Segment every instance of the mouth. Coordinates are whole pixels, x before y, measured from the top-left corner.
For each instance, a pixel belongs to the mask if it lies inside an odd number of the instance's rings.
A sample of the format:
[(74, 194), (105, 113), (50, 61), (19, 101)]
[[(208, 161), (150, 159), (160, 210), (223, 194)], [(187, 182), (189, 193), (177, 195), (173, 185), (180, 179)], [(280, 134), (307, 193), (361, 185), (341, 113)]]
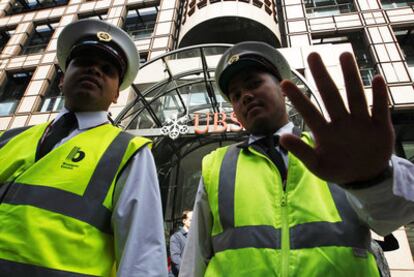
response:
[(263, 107), (257, 103), (250, 103), (246, 108), (246, 113), (245, 111), (246, 116), (247, 116), (253, 112), (260, 110)]
[(101, 89), (101, 85), (99, 81), (96, 79), (92, 77), (87, 76), (79, 79), (79, 83), (82, 85), (89, 87), (94, 86), (99, 87), (97, 88)]

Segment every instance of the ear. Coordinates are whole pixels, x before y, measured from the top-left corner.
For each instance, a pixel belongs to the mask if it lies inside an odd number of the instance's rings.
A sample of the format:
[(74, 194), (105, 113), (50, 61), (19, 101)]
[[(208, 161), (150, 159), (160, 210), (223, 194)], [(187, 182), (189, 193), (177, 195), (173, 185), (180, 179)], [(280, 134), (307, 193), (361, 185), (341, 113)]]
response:
[(60, 78), (59, 82), (58, 87), (60, 90), (61, 91), (62, 91), (64, 79), (64, 74), (62, 74), (62, 76)]
[(120, 94), (119, 88), (118, 88), (113, 98), (112, 103), (116, 104), (117, 102), (118, 96), (119, 98), (119, 92)]
[(284, 99), (285, 97), (286, 99), (287, 95), (284, 90), (282, 86), (279, 85), (278, 90)]

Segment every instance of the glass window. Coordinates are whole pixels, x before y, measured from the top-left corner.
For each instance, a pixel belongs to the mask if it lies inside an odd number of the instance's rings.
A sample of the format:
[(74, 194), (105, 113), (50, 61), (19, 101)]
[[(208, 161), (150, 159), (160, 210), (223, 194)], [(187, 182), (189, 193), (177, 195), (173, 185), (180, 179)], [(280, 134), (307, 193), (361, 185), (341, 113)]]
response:
[(414, 163), (414, 141), (405, 141), (401, 143), (404, 151), (405, 158)]
[(349, 13), (355, 11), (356, 11), (353, 0), (305, 0), (306, 12), (308, 16), (316, 17), (327, 16), (337, 15), (345, 13)]
[(63, 76), (62, 71), (58, 68), (56, 75), (45, 94), (42, 98), (41, 102), (38, 109), (41, 112), (60, 111), (63, 106), (64, 102), (64, 98), (61, 91), (59, 87), (60, 78)]
[(107, 14), (105, 13), (99, 13), (101, 14), (93, 13), (87, 13), (89, 14), (79, 15), (79, 17), (77, 18), (82, 19), (90, 19), (105, 20), (107, 16)]
[(376, 73), (369, 51), (367, 44), (363, 35), (358, 32), (353, 33), (343, 34), (342, 36), (324, 37), (319, 38), (314, 36), (312, 39), (313, 45), (321, 44), (325, 44), (332, 43), (330, 44), (349, 43), (352, 45), (353, 50), (360, 72), (361, 76), (364, 86), (370, 86), (373, 78)]
[(0, 31), (0, 53), (3, 50), (9, 40), (11, 36), (14, 32), (15, 31), (6, 31), (2, 30), (4, 31)]
[(158, 10), (158, 5), (153, 7), (132, 9), (129, 9), (126, 18), (125, 22), (124, 29), (134, 40), (138, 40), (152, 36), (157, 16)]
[(28, 42), (26, 44), (23, 48), (22, 54), (26, 55), (29, 54), (39, 53), (45, 50), (54, 32), (55, 27), (57, 27), (58, 23), (46, 23), (48, 24), (39, 25), (35, 26), (34, 30), (29, 38)]
[(399, 30), (394, 32), (399, 44), (402, 51), (405, 59), (412, 79), (414, 79), (414, 35), (412, 29), (408, 30)]
[(410, 6), (414, 4), (414, 1), (412, 0), (381, 0), (382, 7), (385, 9), (390, 9), (394, 8)]
[(25, 72), (21, 73), (8, 74), (6, 83), (0, 88), (0, 116), (4, 116), (9, 115), (15, 112), (17, 106), (24, 93), (31, 78), (33, 72)]
[(139, 60), (140, 65), (141, 65), (147, 62), (148, 58), (148, 52), (140, 52), (139, 54), (140, 62)]
[(16, 0), (12, 5), (12, 7), (10, 11), (10, 14), (16, 14), (33, 10), (41, 9), (49, 7), (53, 7), (57, 6), (66, 5), (68, 2), (68, 0)]

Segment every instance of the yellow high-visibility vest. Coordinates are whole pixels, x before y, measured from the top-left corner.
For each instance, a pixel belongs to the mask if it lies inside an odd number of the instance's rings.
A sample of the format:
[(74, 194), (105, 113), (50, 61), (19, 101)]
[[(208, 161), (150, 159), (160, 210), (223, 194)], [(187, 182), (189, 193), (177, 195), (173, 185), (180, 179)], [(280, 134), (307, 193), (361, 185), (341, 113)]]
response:
[(0, 205), (0, 272), (10, 271), (21, 276), (30, 276), (34, 271), (40, 276), (110, 276), (114, 261), (114, 247), (111, 223), (111, 216), (113, 207), (112, 198), (115, 182), (120, 171), (134, 154), (142, 147), (150, 143), (147, 139), (132, 136), (109, 124), (104, 124), (81, 133), (57, 147), (39, 160), (35, 161), (37, 145), (48, 124), (42, 124), (30, 128), (14, 136), (10, 136), (7, 132), (0, 136), (0, 189), (3, 193)]
[[(311, 173), (296, 157), (289, 153), (288, 175), (284, 189), (278, 169), (259, 147), (254, 146), (242, 147), (234, 145), (229, 147), (220, 148), (203, 158), (203, 180), (213, 218), (211, 238), (214, 253), (207, 266), (205, 276), (253, 276), (258, 277), (283, 276), (333, 276), (338, 277), (361, 276), (379, 276), (374, 256), (370, 252), (370, 230), (357, 216), (348, 203), (343, 190), (334, 184), (328, 184)], [(310, 135), (304, 133), (303, 139), (311, 144)]]

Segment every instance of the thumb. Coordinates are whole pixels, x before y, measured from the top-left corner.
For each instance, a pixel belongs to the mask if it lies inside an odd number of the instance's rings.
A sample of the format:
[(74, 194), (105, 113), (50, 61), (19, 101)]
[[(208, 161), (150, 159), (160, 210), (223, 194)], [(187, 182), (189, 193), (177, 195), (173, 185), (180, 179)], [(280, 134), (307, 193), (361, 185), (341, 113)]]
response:
[(317, 159), (316, 154), (314, 149), (299, 138), (291, 134), (285, 134), (280, 137), (280, 145), (290, 152), (303, 162), (307, 168), (313, 172), (316, 168), (317, 163)]

